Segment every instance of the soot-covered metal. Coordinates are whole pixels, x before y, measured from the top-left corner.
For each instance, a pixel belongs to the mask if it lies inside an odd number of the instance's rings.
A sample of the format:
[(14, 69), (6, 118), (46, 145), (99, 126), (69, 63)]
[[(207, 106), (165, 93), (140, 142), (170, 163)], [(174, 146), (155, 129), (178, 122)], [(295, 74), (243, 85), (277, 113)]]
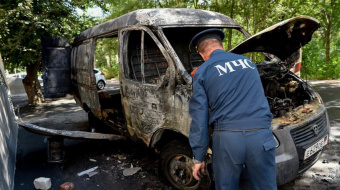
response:
[[(265, 60), (257, 64), (264, 90), (274, 118), (272, 122), (273, 133), (278, 143), (276, 151), (277, 175), (278, 186), (293, 179), (300, 173), (311, 167), (319, 157), (322, 149), (312, 157), (314, 162), (304, 162), (306, 148), (329, 134), (329, 123), (326, 110), (319, 95), (304, 81), (289, 71), (297, 56), (296, 51), (302, 46), (310, 41), (313, 33), (320, 25), (319, 21), (311, 17), (301, 16), (286, 20), (260, 32), (252, 37), (236, 22), (224, 15), (209, 11), (189, 9), (145, 9), (132, 12), (84, 31), (75, 38), (71, 55), (71, 78), (74, 97), (78, 105), (88, 112), (91, 126), (95, 132), (99, 122), (105, 123), (122, 135), (127, 136), (134, 140), (142, 142), (160, 153), (162, 171), (167, 180), (175, 187), (179, 189), (196, 189), (200, 184), (190, 174), (192, 152), (188, 142), (188, 138), (191, 119), (189, 112), (189, 103), (192, 93), (192, 78), (189, 73), (204, 62), (197, 53), (190, 50), (189, 43), (193, 36), (204, 29), (211, 28), (232, 29), (237, 30), (248, 39), (230, 51), (236, 53), (260, 52), (265, 54)], [(104, 38), (115, 38), (118, 42), (119, 88), (97, 91), (95, 79), (93, 71), (97, 41)], [(19, 124), (34, 132), (53, 135), (79, 135), (84, 138), (94, 136), (98, 138), (97, 134), (47, 130), (28, 124)], [(310, 136), (311, 124), (314, 128), (317, 124), (319, 131), (318, 135)], [(206, 163), (211, 163), (211, 150), (208, 154)], [(102, 137), (120, 139), (120, 136), (109, 136)]]

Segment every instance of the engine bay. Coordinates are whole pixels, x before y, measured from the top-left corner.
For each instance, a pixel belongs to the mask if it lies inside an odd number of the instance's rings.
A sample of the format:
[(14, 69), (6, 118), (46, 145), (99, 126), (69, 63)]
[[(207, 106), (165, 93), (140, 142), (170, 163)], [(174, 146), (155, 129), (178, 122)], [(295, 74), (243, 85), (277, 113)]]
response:
[[(314, 100), (316, 100), (315, 92), (302, 80), (288, 70), (284, 65), (276, 63), (261, 63), (257, 65), (261, 78), (264, 91), (274, 118), (285, 116), (294, 112), (301, 106), (307, 109)], [(312, 108), (309, 108), (311, 111), (312, 113)]]

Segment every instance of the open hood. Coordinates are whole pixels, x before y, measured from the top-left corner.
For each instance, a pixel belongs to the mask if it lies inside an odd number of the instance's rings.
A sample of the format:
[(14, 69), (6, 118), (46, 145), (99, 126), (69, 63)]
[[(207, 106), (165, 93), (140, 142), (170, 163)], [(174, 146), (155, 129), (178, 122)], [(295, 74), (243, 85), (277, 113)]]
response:
[(251, 52), (263, 52), (272, 54), (276, 56), (282, 60), (286, 60), (286, 59), (300, 48), (306, 44), (311, 40), (312, 35), (320, 26), (320, 22), (316, 19), (311, 17), (305, 16), (299, 16), (292, 18), (288, 19), (274, 25), (254, 35), (243, 42), (234, 48), (229, 51), (231, 52), (241, 54)]

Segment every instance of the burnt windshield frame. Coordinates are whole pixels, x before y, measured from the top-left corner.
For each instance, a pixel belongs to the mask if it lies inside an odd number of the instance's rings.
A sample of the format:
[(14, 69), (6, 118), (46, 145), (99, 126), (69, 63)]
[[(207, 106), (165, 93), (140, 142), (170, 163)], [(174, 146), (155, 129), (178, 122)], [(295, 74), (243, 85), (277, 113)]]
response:
[[(164, 29), (171, 29), (178, 28), (176, 29), (182, 28), (183, 30), (187, 30), (194, 29), (192, 36), (201, 31), (205, 29), (212, 28), (229, 29), (233, 29), (238, 31), (242, 33), (245, 38), (245, 39), (251, 36), (246, 30), (241, 27), (225, 27), (217, 26), (219, 27), (213, 26), (189, 26), (191, 27), (186, 26), (184, 27), (159, 27), (157, 30), (157, 34), (164, 45), (164, 46), (168, 51), (173, 59), (177, 68), (178, 73), (179, 72), (186, 84), (191, 85), (192, 83), (192, 78), (189, 74), (182, 61), (167, 37), (164, 32)], [(188, 39), (187, 38), (188, 44), (187, 46), (189, 50), (189, 43), (191, 39), (192, 38)]]

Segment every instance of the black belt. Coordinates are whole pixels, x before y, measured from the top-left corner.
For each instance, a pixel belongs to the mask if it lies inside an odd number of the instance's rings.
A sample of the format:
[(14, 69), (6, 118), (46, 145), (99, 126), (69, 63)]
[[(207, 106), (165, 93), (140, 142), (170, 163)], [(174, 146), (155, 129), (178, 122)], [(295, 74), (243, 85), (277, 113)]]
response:
[(226, 129), (218, 130), (216, 131), (222, 131), (237, 132), (243, 132), (243, 131), (247, 132), (256, 131), (264, 128), (254, 128), (252, 129), (248, 129), (240, 130), (242, 129), (238, 130), (230, 130)]
[(260, 129), (262, 128), (253, 128), (255, 129), (251, 129), (237, 130), (227, 130), (229, 131), (236, 132), (240, 132), (247, 131), (245, 132), (255, 131)]

